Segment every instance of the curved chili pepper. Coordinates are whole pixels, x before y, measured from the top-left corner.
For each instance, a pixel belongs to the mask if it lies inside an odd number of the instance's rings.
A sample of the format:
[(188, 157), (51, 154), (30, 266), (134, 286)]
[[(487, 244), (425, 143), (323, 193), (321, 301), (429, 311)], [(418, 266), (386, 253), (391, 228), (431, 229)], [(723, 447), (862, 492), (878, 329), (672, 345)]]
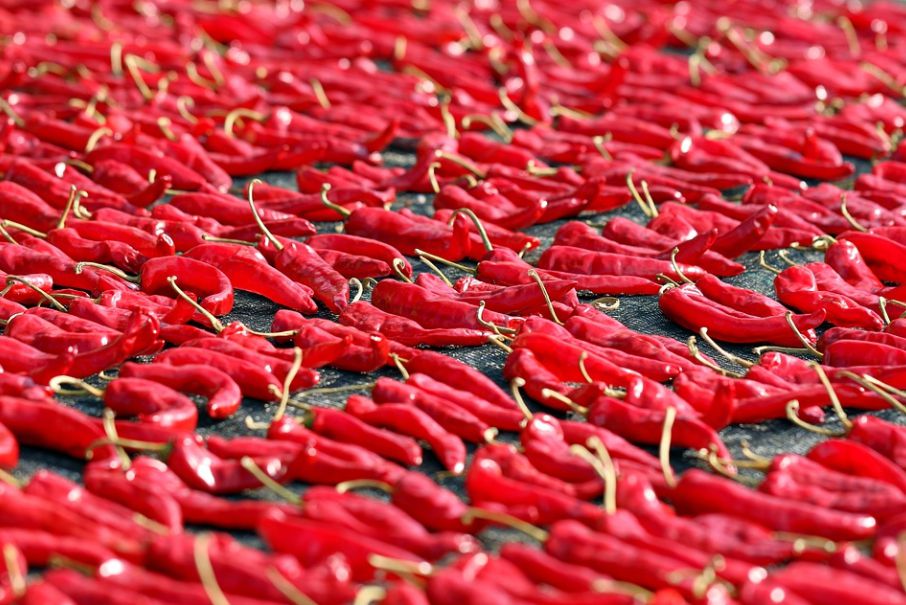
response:
[(342, 349), (338, 356), (331, 353), (332, 357), (328, 363), (340, 369), (356, 372), (371, 372), (387, 364), (389, 356), (389, 340), (381, 335), (365, 332), (349, 326), (339, 325), (331, 321), (316, 319), (306, 319), (296, 313), (280, 309), (275, 315), (272, 325), (273, 332), (295, 331), (294, 343), (304, 351), (314, 347), (328, 347), (334, 352), (338, 339)]
[[(653, 280), (661, 273), (675, 279), (681, 279), (669, 260), (663, 260), (645, 257), (632, 257), (620, 254), (593, 252), (569, 246), (551, 246), (544, 252), (539, 260), (538, 265), (542, 269), (576, 274), (602, 276), (625, 276), (642, 277)], [(694, 265), (680, 265), (680, 270), (688, 277), (693, 280), (705, 274), (704, 270)]]
[(437, 347), (450, 346), (479, 346), (487, 343), (488, 335), (486, 331), (461, 328), (442, 328), (428, 329), (423, 327), (414, 320), (387, 313), (364, 301), (358, 301), (345, 308), (338, 318), (341, 324), (351, 326), (364, 332), (374, 332), (382, 334), (392, 340), (408, 346), (424, 345)]
[(157, 355), (155, 363), (171, 366), (182, 366), (209, 365), (226, 374), (236, 382), (244, 396), (267, 401), (279, 398), (279, 394), (282, 390), (282, 383), (271, 373), (262, 369), (254, 363), (234, 358), (230, 355), (210, 350), (191, 347), (181, 347), (166, 350)]
[(364, 256), (381, 261), (392, 267), (399, 262), (400, 270), (409, 278), (412, 274), (411, 266), (402, 254), (392, 246), (376, 239), (346, 234), (317, 234), (307, 239), (306, 243), (316, 250), (321, 251), (330, 250)]
[[(708, 299), (693, 285), (686, 284), (666, 289), (658, 299), (659, 306), (666, 316), (683, 327), (695, 331), (705, 327), (713, 338), (729, 342), (769, 342), (783, 346), (796, 346), (802, 343), (787, 322), (786, 318), (781, 316), (757, 317), (730, 308)], [(812, 329), (824, 322), (826, 314), (822, 308), (809, 314), (791, 316), (791, 320), (804, 337), (812, 341), (816, 340)]]
[(275, 514), (265, 517), (259, 527), (259, 533), (272, 549), (277, 551), (293, 554), (306, 566), (314, 565), (339, 552), (345, 556), (350, 565), (353, 579), (360, 581), (366, 581), (373, 577), (375, 570), (369, 562), (370, 555), (375, 554), (416, 563), (423, 560), (417, 555), (379, 540), (321, 522), (302, 519), (294, 519)]
[(182, 512), (177, 501), (171, 494), (143, 486), (123, 469), (116, 466), (103, 463), (96, 463), (87, 465), (84, 476), (85, 487), (92, 494), (113, 502), (118, 502), (132, 510), (162, 525), (172, 532), (180, 532), (183, 528)]
[(671, 497), (680, 512), (699, 514), (716, 512), (747, 519), (778, 531), (788, 531), (810, 535), (822, 536), (834, 540), (860, 539), (872, 536), (877, 524), (873, 517), (825, 510), (811, 505), (793, 502), (752, 491), (731, 481), (710, 475), (693, 468), (682, 475)]
[(463, 554), (476, 551), (478, 544), (470, 535), (447, 532), (431, 534), (421, 524), (393, 504), (349, 493), (342, 493), (332, 488), (316, 487), (307, 491), (302, 501), (303, 513), (308, 518), (324, 521), (333, 521), (338, 524), (403, 548), (431, 560), (435, 560), (448, 553)]
[(406, 352), (404, 363), (408, 371), (429, 376), (439, 382), (445, 383), (457, 389), (471, 393), (497, 406), (510, 409), (517, 409), (512, 399), (492, 380), (483, 373), (463, 362), (437, 352), (426, 350), (412, 350), (411, 354)]
[[(384, 311), (413, 319), (426, 328), (446, 329), (462, 328), (478, 330), (488, 328), (478, 321), (478, 306), (452, 299), (440, 297), (414, 284), (408, 284), (392, 280), (383, 280), (372, 291), (372, 304)], [(492, 311), (486, 311), (484, 315), (485, 321), (507, 328), (512, 328), (520, 322), (515, 318)]]
[(165, 366), (161, 364), (141, 364), (129, 362), (120, 367), (119, 376), (123, 378), (137, 378), (153, 381), (179, 391), (202, 395), (207, 398), (207, 414), (213, 418), (226, 418), (235, 413), (241, 405), (242, 393), (236, 382), (225, 372), (209, 365), (193, 364), (174, 366)]
[(387, 403), (378, 406), (372, 400), (354, 394), (347, 399), (345, 410), (357, 418), (371, 425), (386, 429), (424, 441), (431, 447), (446, 469), (458, 475), (465, 469), (466, 450), (461, 438), (447, 431), (429, 415), (417, 407), (407, 405)]

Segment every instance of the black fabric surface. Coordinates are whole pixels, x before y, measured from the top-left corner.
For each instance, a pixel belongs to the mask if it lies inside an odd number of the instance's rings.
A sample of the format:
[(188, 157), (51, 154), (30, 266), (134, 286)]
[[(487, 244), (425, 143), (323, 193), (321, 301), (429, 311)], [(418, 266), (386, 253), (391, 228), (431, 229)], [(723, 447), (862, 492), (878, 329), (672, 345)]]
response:
[[(770, 457), (782, 452), (803, 453), (823, 438), (781, 420), (754, 425), (733, 425), (720, 433), (733, 454), (740, 456), (740, 442), (746, 440), (757, 453)], [(621, 297), (619, 309), (608, 313), (627, 326), (641, 332), (664, 335), (685, 342), (691, 333), (671, 323), (659, 312), (656, 296)], [(366, 375), (322, 368), (319, 388), (343, 388), (341, 392), (304, 394), (298, 393), (293, 397), (318, 406), (341, 407), (349, 394), (356, 392), (367, 393), (369, 384), (379, 376), (400, 377), (393, 368)], [(247, 400), (234, 418), (215, 422), (201, 412), (198, 432), (202, 435), (218, 434), (224, 436), (257, 434), (246, 427), (245, 418), (249, 415), (257, 421), (267, 421), (275, 409), (275, 404), (266, 405), (259, 401)], [(15, 476), (25, 479), (41, 468), (49, 469), (75, 480), (80, 480), (83, 463), (43, 450), (25, 447)], [(234, 310), (223, 321), (239, 321), (256, 330), (269, 331), (272, 318), (279, 307), (261, 297), (237, 291)], [(501, 349), (488, 345), (482, 347), (447, 349), (443, 352), (478, 369), (506, 388), (501, 372), (506, 355)], [(758, 255), (750, 254), (739, 260), (747, 266), (745, 273), (730, 279), (731, 283), (773, 295), (773, 274), (758, 265)], [(464, 496), (463, 478), (449, 477), (427, 448), (425, 462), (419, 470), (433, 476), (447, 487)], [(646, 218), (634, 204), (610, 213), (580, 216), (581, 220), (598, 226), (616, 215), (644, 223)], [(520, 533), (504, 529), (490, 529), (481, 536), (487, 547), (493, 549), (505, 541), (526, 540)], [(431, 214), (430, 195), (402, 195), (395, 204), (408, 206), (417, 212)], [(526, 231), (542, 240), (541, 250), (549, 246), (557, 229), (565, 220), (531, 228)], [(673, 450), (672, 461), (677, 472), (701, 463), (688, 452)], [(69, 397), (65, 401), (99, 416), (102, 408), (100, 403), (92, 399)], [(290, 173), (261, 175), (264, 181), (295, 190), (294, 177)], [(385, 157), (386, 163), (405, 166), (414, 159), (407, 154), (390, 152)], [(797, 261), (821, 260), (821, 252), (792, 252)], [(726, 349), (745, 358), (754, 359), (751, 348), (728, 345)], [(878, 413), (885, 419), (902, 422), (903, 416), (894, 411)], [(321, 232), (334, 232), (340, 223), (322, 223), (317, 226)], [(276, 499), (266, 489), (246, 494), (250, 497)], [(720, 357), (705, 344), (700, 342), (701, 350), (721, 363)], [(429, 271), (428, 267), (411, 258), (415, 272)], [(245, 541), (258, 545), (257, 538), (251, 534), (236, 534)], [(774, 265), (784, 265), (773, 251), (767, 256)], [(454, 279), (464, 274), (456, 270), (444, 269), (446, 274)], [(838, 425), (832, 414), (828, 413), (828, 427), (834, 428)], [(244, 181), (236, 181), (236, 195), (240, 195)], [(500, 440), (515, 440), (515, 435), (503, 433)], [(291, 489), (303, 491), (304, 485), (292, 484)], [(534, 250), (527, 258), (534, 260), (540, 252)], [(322, 310), (319, 316), (335, 319), (332, 315)], [(367, 290), (363, 298), (367, 300), (370, 294)], [(530, 402), (532, 409), (542, 409)], [(586, 302), (594, 297), (584, 296)]]

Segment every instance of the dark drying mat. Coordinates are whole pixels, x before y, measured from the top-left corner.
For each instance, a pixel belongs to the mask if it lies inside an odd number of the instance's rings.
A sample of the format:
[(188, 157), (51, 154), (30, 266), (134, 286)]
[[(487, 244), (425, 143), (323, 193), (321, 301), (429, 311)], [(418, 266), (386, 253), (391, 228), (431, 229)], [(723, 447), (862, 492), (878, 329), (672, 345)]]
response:
[[(820, 440), (822, 436), (802, 430), (782, 419), (754, 425), (735, 425), (722, 431), (721, 436), (733, 453), (740, 454), (740, 442), (748, 441), (756, 452), (769, 457), (784, 452), (804, 453)], [(673, 324), (660, 313), (655, 296), (621, 296), (619, 309), (608, 313), (627, 326), (640, 332), (668, 336), (685, 343), (691, 333)], [(342, 391), (303, 396), (304, 400), (315, 405), (341, 407), (356, 385), (361, 385), (361, 392), (366, 393), (368, 384), (380, 376), (399, 377), (395, 370), (387, 369), (365, 375), (324, 368), (318, 388), (342, 387)], [(254, 434), (245, 425), (246, 415), (262, 422), (268, 420), (275, 406), (248, 399), (238, 414), (228, 420), (214, 421), (201, 414), (198, 432), (202, 435), (216, 434), (227, 437)], [(14, 474), (24, 480), (42, 467), (81, 482), (82, 463), (51, 452), (24, 446), (20, 464)], [(233, 310), (223, 321), (240, 321), (256, 330), (269, 331), (272, 318), (279, 307), (261, 297), (237, 291)], [(506, 389), (501, 371), (506, 355), (501, 349), (488, 345), (479, 347), (447, 349), (443, 352), (480, 370)], [(757, 255), (750, 254), (740, 259), (747, 267), (744, 273), (729, 280), (733, 284), (773, 295), (773, 274), (759, 266)], [(427, 449), (425, 462), (418, 470), (430, 475), (447, 487), (464, 496), (463, 479), (448, 476)], [(646, 218), (634, 204), (603, 214), (581, 216), (578, 220), (597, 225), (618, 216), (644, 223)], [(502, 542), (525, 539), (520, 533), (504, 529), (490, 529), (481, 536), (487, 548), (496, 549)], [(405, 205), (417, 212), (428, 214), (432, 212), (429, 195), (401, 195), (395, 205)], [(529, 228), (526, 232), (542, 240), (541, 250), (550, 245), (556, 231), (566, 220)], [(288, 173), (271, 173), (260, 176), (265, 182), (295, 190), (294, 176)], [(690, 453), (674, 450), (672, 463), (678, 472), (700, 463)], [(99, 402), (88, 399), (66, 398), (72, 405), (96, 414), (102, 410)], [(388, 152), (384, 160), (391, 165), (409, 165), (415, 158), (407, 153)], [(726, 346), (729, 351), (748, 359), (754, 358), (750, 347)], [(804, 251), (793, 253), (801, 261), (820, 260), (821, 253)], [(903, 416), (893, 410), (876, 414), (889, 420), (903, 422)], [(340, 223), (322, 223), (317, 226), (321, 232), (334, 232)], [(263, 489), (245, 495), (251, 497), (274, 499), (273, 495)], [(259, 544), (254, 534), (236, 533), (236, 537), (253, 544)], [(416, 272), (431, 270), (416, 259), (411, 259)], [(464, 274), (444, 267), (444, 271), (452, 280)], [(703, 350), (720, 362), (720, 357), (701, 343)], [(773, 252), (767, 255), (774, 264), (782, 264)], [(514, 434), (502, 434), (501, 440), (515, 440)], [(293, 484), (290, 488), (304, 492), (305, 485)], [(332, 320), (336, 317), (322, 310), (319, 315)], [(240, 192), (244, 182), (237, 180), (236, 191)], [(857, 163), (858, 168), (863, 171), (869, 166)], [(529, 401), (531, 409), (543, 409)], [(828, 415), (830, 426), (834, 426), (832, 415)], [(370, 298), (367, 290), (364, 299)]]

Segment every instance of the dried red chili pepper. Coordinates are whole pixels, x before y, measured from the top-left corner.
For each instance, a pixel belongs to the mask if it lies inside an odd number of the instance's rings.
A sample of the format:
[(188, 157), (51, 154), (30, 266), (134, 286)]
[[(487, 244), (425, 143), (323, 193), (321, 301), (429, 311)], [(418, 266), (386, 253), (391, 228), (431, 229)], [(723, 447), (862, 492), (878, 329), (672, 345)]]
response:
[(752, 491), (729, 480), (709, 475), (701, 471), (693, 469), (684, 473), (672, 495), (673, 502), (681, 512), (696, 514), (719, 512), (749, 520), (779, 531), (787, 531), (824, 537), (834, 540), (861, 539), (872, 536), (877, 524), (873, 517), (825, 510), (819, 507), (793, 502)]
[(289, 278), (269, 265), (263, 255), (255, 250), (242, 246), (212, 243), (197, 245), (184, 253), (183, 257), (197, 260), (216, 267), (226, 275), (235, 289), (247, 291), (263, 296), (279, 305), (305, 313), (314, 313), (318, 309), (311, 297), (313, 291), (308, 287)]
[(369, 424), (394, 431), (426, 442), (449, 471), (458, 474), (465, 470), (466, 450), (461, 438), (448, 432), (428, 414), (413, 406), (387, 403), (380, 405), (365, 397), (354, 395), (347, 399), (345, 410), (352, 415)]

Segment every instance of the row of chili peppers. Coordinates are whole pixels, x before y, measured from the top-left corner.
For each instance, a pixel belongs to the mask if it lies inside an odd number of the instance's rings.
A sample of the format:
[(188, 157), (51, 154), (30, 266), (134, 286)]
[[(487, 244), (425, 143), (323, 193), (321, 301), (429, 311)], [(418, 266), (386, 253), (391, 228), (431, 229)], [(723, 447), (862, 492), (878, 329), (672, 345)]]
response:
[[(4, 497), (15, 510), (4, 553), (10, 597), (47, 602), (343, 602), (374, 597), (385, 602), (789, 602), (896, 602), (902, 480), (898, 426), (867, 418), (841, 419), (850, 437), (772, 461), (759, 493), (694, 470), (675, 480), (669, 464), (626, 442), (697, 449), (717, 472), (737, 476), (717, 431), (732, 423), (787, 417), (805, 426), (822, 420), (828, 403), (871, 410), (902, 406), (900, 328), (891, 312), (901, 300), (903, 164), (885, 161), (855, 180), (855, 194), (830, 185), (806, 188), (800, 178), (835, 180), (853, 173), (845, 156), (902, 158), (901, 11), (896, 6), (844, 7), (819, 2), (794, 18), (765, 22), (762, 5), (585, 7), (522, 2), (495, 8), (401, 3), (213, 7), (197, 12), (177, 2), (76, 4), (8, 7), (4, 110), (2, 206), (4, 293), (3, 465), (15, 467), (20, 441), (91, 461), (85, 468), (85, 490), (45, 473)], [(779, 351), (764, 353), (739, 376), (702, 354), (696, 344), (634, 333), (600, 312), (613, 300), (582, 304), (576, 293), (657, 295), (664, 314), (725, 354), (717, 341), (799, 346), (825, 359), (820, 367)], [(774, 282), (780, 302), (719, 280), (742, 272), (741, 254), (796, 246), (825, 248), (825, 262), (784, 269)], [(289, 393), (314, 386), (323, 365), (361, 373), (396, 365), (405, 381), (378, 378), (368, 396), (350, 396), (343, 412), (299, 403)], [(203, 395), (213, 419), (236, 414), (244, 397), (282, 403), (263, 437), (198, 440), (196, 406), (185, 394)], [(521, 231), (539, 223), (619, 208), (635, 201), (651, 219), (647, 227), (615, 218), (598, 232), (580, 222), (566, 223), (534, 267), (521, 257), (541, 242)], [(445, 355), (414, 347), (475, 346), (490, 341), (509, 351), (503, 370), (512, 398), (481, 373)], [(234, 288), (261, 294), (283, 307), (266, 335), (218, 319), (232, 309)], [(512, 544), (491, 556), (471, 537), (488, 523), (519, 522), (544, 544), (544, 551)], [(424, 459), (419, 440), (429, 445), (450, 473), (464, 474), (471, 507), (429, 478), (405, 469)], [(227, 194), (234, 177), (316, 163), (338, 163), (326, 171), (301, 167), (294, 191), (253, 181), (240, 200)], [(313, 488), (287, 506), (220, 496), (297, 480), (340, 488)], [(220, 534), (195, 539), (180, 533), (184, 523), (257, 531), (280, 556), (241, 547)], [(415, 276), (405, 256), (436, 262), (477, 261), (474, 277)], [(102, 421), (57, 403), (45, 385), (60, 394), (89, 392), (111, 410)], [(434, 218), (388, 207), (398, 191), (436, 193)], [(415, 164), (407, 169), (382, 167), (376, 151), (417, 138)], [(520, 407), (520, 388), (546, 408), (585, 415), (587, 422), (565, 421)], [(61, 561), (92, 576), (60, 569), (25, 587), (24, 568)], [(344, 493), (359, 484), (391, 491), (391, 503)], [(120, 374), (102, 390), (78, 380), (116, 366)], [(343, 218), (343, 234), (316, 234), (313, 223)], [(696, 47), (688, 61), (657, 52), (666, 45)], [(519, 432), (520, 448), (494, 441), (497, 430)], [(874, 537), (874, 559), (845, 542)], [(722, 190), (747, 187), (740, 205), (723, 201)], [(339, 323), (310, 317), (319, 302), (339, 317)], [(192, 32), (204, 32), (194, 50), (183, 49)], [(799, 560), (768, 576), (763, 566)], [(122, 450), (158, 452), (132, 460)], [(499, 143), (469, 130), (494, 130)], [(464, 442), (482, 444), (468, 460)], [(126, 362), (153, 353), (154, 364)], [(585, 502), (604, 494), (603, 509)], [(837, 324), (817, 339), (816, 326)], [(449, 566), (428, 565), (452, 554)], [(293, 350), (268, 340), (292, 340)]]

